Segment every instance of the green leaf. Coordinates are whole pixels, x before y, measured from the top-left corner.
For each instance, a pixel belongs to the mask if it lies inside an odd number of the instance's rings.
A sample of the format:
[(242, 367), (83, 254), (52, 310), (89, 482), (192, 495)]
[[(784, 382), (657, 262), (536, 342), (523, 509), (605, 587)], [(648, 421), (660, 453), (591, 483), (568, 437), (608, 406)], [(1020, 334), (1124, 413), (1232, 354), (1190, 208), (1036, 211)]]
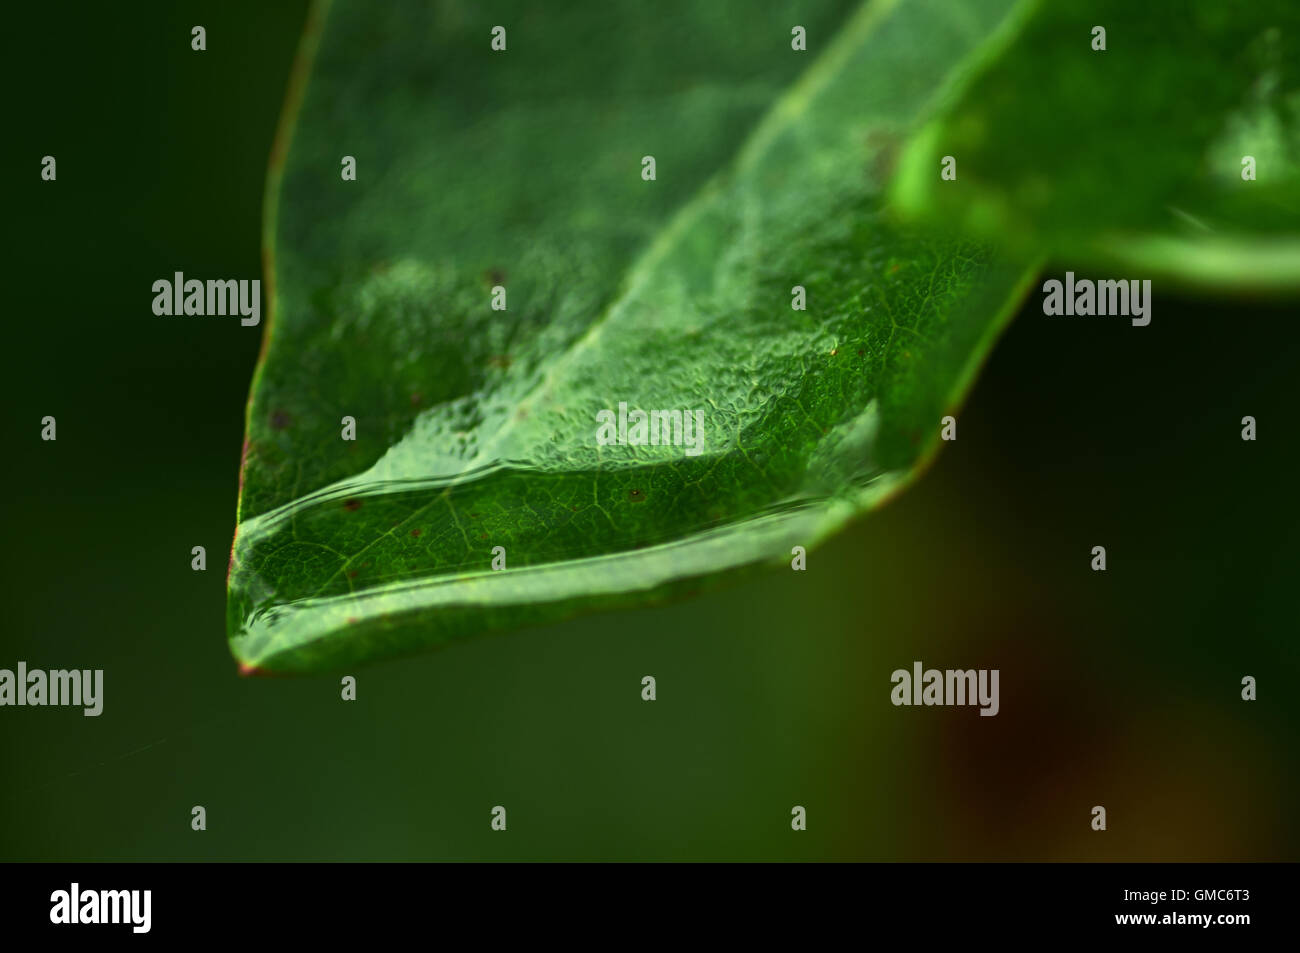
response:
[[(878, 3), (850, 11), (836, 5), (664, 2), (653, 8), (594, 0), (541, 7), (336, 3), (304, 43), (316, 55), (290, 147), (272, 173), (266, 240), (274, 249), (274, 311), (250, 399), (239, 520), (228, 585), (231, 648), (245, 670), (314, 671), (417, 650), (481, 632), (544, 622), (584, 609), (643, 602), (698, 588), (739, 567), (784, 563), (902, 487), (937, 448), (941, 416), (955, 408), (1031, 277), (1020, 263), (992, 259), (986, 248), (897, 229), (882, 212), (881, 194), (894, 151), (950, 70), (996, 28), (1007, 0)], [(702, 412), (700, 448), (599, 444), (597, 414), (629, 410)], [(809, 52), (791, 50), (792, 26), (806, 27)], [(357, 181), (340, 180), (341, 156), (356, 157)], [(490, 31), (506, 26), (507, 51), (490, 50)], [(491, 310), (491, 288), (505, 286), (507, 311)], [(342, 417), (356, 418), (356, 441), (341, 440)], [(806, 288), (807, 310), (792, 310), (793, 286)], [(642, 179), (644, 155), (656, 157), (656, 179)], [(493, 571), (494, 547), (504, 548), (505, 571)]]
[[(1014, 249), (1035, 249), (1077, 267), (1120, 267), (1147, 276), (1167, 276), (1185, 283), (1247, 289), (1300, 287), (1300, 7), (1288, 0), (1227, 5), (1219, 0), (1189, 0), (1176, 6), (1115, 0), (1080, 2), (1025, 0), (969, 69), (954, 79), (942, 109), (902, 151), (892, 201), (907, 217), (959, 225), (976, 237), (994, 236)], [(957, 179), (944, 182), (938, 173), (944, 155), (957, 160)], [(1256, 180), (1242, 180), (1244, 156), (1255, 159)], [(1094, 26), (1105, 28), (1106, 50), (1093, 50)]]

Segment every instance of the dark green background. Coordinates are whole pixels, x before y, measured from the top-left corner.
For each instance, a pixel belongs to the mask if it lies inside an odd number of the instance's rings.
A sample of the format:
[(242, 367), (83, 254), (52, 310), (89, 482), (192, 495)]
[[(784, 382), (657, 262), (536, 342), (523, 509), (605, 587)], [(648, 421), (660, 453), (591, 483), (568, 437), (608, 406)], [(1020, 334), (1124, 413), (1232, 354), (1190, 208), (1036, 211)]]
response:
[[(29, 860), (220, 859), (1296, 859), (1295, 572), (1300, 520), (1296, 491), (1297, 329), (1295, 304), (1181, 300), (1157, 288), (1152, 325), (1139, 330), (1116, 318), (1044, 318), (1036, 293), (994, 354), (959, 420), (959, 438), (911, 491), (811, 555), (806, 574), (781, 569), (693, 601), (466, 642), (434, 654), (359, 670), (359, 700), (340, 702), (338, 678), (239, 679), (224, 640), (224, 569), (233, 526), (244, 403), (261, 333), (230, 318), (154, 317), (150, 284), (178, 269), (196, 277), (257, 278), (264, 169), (305, 7), (303, 3), (24, 7), (4, 31), (8, 110), (3, 159), (7, 218), (4, 605), (0, 666), (104, 668), (106, 709), (98, 719), (74, 709), (0, 708), (0, 858)], [(1002, 714), (889, 705), (890, 673), (916, 659), (933, 667), (1000, 668)], [(1240, 701), (1241, 675), (1259, 678), (1259, 702)], [(1091, 546), (1108, 547), (1109, 572), (1089, 571)], [(1091, 805), (1108, 807), (1109, 831), (1089, 830)], [(208, 52), (190, 52), (192, 24), (208, 28)], [(1239, 440), (1242, 415), (1258, 417), (1259, 441)], [(640, 701), (642, 675), (657, 676), (659, 701)], [(808, 831), (790, 831), (791, 805), (808, 808)], [(40, 441), (40, 418), (57, 416), (58, 442)], [(191, 546), (207, 547), (209, 571), (190, 571)], [(489, 810), (507, 806), (509, 831), (491, 832)], [(57, 156), (58, 182), (38, 178), (44, 154)], [(207, 807), (208, 831), (190, 831), (192, 805)]]

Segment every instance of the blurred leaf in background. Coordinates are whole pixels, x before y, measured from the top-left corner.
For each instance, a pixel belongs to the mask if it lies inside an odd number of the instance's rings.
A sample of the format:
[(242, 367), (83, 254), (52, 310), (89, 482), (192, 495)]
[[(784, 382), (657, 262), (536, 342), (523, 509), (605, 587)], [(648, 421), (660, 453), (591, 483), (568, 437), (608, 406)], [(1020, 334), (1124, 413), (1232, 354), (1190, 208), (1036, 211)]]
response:
[[(1111, 266), (1197, 285), (1243, 290), (1294, 290), (1300, 286), (1300, 7), (1288, 0), (1270, 0), (1242, 5), (1203, 0), (1174, 4), (1102, 0), (1050, 2), (1024, 0), (969, 67), (956, 73), (939, 114), (909, 143), (901, 158), (891, 197), (906, 216), (957, 226), (1013, 248), (1039, 251), (1073, 266)], [(943, 182), (937, 172), (945, 155), (956, 159), (957, 178)]]

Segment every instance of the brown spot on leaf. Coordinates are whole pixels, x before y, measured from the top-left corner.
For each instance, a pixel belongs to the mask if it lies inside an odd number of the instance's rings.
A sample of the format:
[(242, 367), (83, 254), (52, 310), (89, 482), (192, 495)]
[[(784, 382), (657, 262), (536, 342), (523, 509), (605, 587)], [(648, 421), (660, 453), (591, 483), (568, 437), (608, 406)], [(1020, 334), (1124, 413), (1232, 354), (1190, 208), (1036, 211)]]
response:
[(492, 285), (504, 285), (506, 278), (506, 272), (501, 267), (494, 267), (487, 270), (484, 274), (484, 278)]
[(643, 490), (639, 489), (631, 489), (629, 492), (628, 497), (631, 502), (641, 502), (645, 500), (645, 494)]
[(410, 532), (410, 536), (414, 537), (418, 537), (422, 534), (422, 530), (417, 528), (418, 529), (414, 529)]
[(344, 501), (343, 506), (347, 511), (355, 511), (361, 507), (362, 501), (355, 498), (351, 498)]
[(278, 431), (286, 429), (291, 424), (291, 416), (286, 410), (280, 409), (275, 409), (270, 416), (270, 424), (271, 428)]

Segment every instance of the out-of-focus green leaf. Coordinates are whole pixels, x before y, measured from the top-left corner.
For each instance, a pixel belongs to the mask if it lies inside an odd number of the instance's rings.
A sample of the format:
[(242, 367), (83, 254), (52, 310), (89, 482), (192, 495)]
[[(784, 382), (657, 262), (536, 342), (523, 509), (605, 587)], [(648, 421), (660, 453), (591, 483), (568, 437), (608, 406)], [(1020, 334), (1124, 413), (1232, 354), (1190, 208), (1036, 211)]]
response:
[[(894, 204), (909, 216), (954, 224), (1012, 247), (1040, 251), (1076, 266), (1114, 266), (1188, 282), (1246, 289), (1300, 287), (1300, 7), (1288, 0), (1233, 4), (1210, 0), (1171, 3), (1122, 0), (1024, 0), (971, 68), (955, 78), (942, 109), (904, 149), (892, 193)], [(956, 180), (940, 179), (941, 159), (956, 159)], [(1095, 26), (1105, 28), (1105, 51), (1093, 49)], [(1243, 159), (1254, 158), (1256, 179), (1243, 180)]]

